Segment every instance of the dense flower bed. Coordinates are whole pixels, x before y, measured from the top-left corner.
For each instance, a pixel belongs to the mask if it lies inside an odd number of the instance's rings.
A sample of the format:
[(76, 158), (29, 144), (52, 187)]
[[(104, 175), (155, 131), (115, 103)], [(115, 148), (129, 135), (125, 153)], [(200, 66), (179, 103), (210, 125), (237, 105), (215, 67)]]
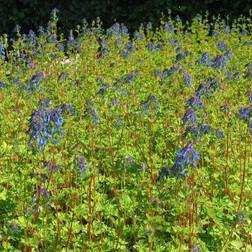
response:
[(67, 41), (57, 33), (57, 18), (54, 13), (47, 29), (41, 28), (38, 34), (31, 32), (25, 35), (17, 34), (17, 39), (9, 41), (4, 35), (0, 41), (0, 126), (0, 250), (5, 251), (206, 251), (251, 251), (252, 167), (252, 45), (250, 20), (241, 20), (231, 27), (219, 20), (212, 24), (198, 15), (186, 30), (180, 20), (162, 21), (160, 28), (154, 31), (150, 26), (140, 28), (131, 39), (126, 27), (117, 23), (105, 32), (98, 23), (88, 26), (79, 27), (75, 33), (71, 32)]

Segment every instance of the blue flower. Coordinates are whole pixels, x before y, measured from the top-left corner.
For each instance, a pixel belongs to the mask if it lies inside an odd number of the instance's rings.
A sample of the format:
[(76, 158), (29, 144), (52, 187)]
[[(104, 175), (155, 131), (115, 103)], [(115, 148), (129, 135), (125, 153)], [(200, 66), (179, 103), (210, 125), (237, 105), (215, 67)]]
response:
[(125, 48), (120, 51), (120, 55), (125, 58), (127, 58), (129, 55), (131, 51), (132, 50), (128, 50), (127, 48)]
[(98, 125), (100, 121), (99, 116), (99, 115), (96, 109), (92, 107), (89, 107), (88, 110), (92, 117), (95, 124)]
[(217, 44), (217, 47), (224, 51), (227, 47), (227, 46), (223, 41), (219, 41)]
[(127, 155), (126, 157), (125, 155), (124, 161), (123, 159), (125, 166), (129, 167), (130, 165), (131, 167), (135, 165), (135, 161), (133, 157), (131, 155)]
[(108, 30), (107, 28), (107, 35), (110, 37), (115, 36), (128, 35), (128, 30), (126, 26), (125, 25), (121, 25), (118, 23), (113, 24)]
[(188, 100), (185, 106), (187, 108), (191, 107), (192, 108), (196, 108), (194, 107), (201, 109), (203, 108), (203, 105), (200, 97), (196, 95), (194, 96)]
[(212, 95), (214, 91), (216, 91), (219, 87), (219, 86), (218, 82), (214, 81), (212, 78), (208, 78), (206, 81), (199, 85), (197, 90), (196, 91), (196, 95), (199, 97), (203, 96), (207, 94), (208, 95)]
[(134, 33), (134, 39), (137, 40), (141, 40), (139, 41), (144, 40), (145, 37), (144, 34), (137, 31), (137, 32)]
[(59, 43), (58, 42), (57, 47), (60, 51), (65, 52), (65, 47), (63, 43)]
[(58, 41), (57, 40), (57, 36), (54, 34), (49, 33), (47, 37), (47, 42), (52, 43), (57, 43)]
[(224, 132), (220, 130), (216, 130), (216, 134), (218, 138), (219, 139), (223, 138), (224, 133), (222, 133)]
[(176, 73), (174, 72), (178, 69), (174, 66), (172, 66), (168, 69), (164, 69), (163, 71), (162, 78), (165, 79), (170, 76), (174, 73)]
[(160, 50), (163, 49), (163, 44), (159, 42), (156, 46), (156, 50)]
[(225, 60), (230, 60), (232, 56), (232, 52), (233, 51), (229, 50), (225, 52), (224, 57), (227, 59)]
[(14, 223), (13, 223), (9, 225), (10, 230), (12, 233), (19, 234), (21, 231), (20, 226), (18, 224)]
[(186, 85), (190, 87), (192, 86), (192, 78), (190, 74), (186, 73), (183, 74), (183, 78), (185, 85)]
[(116, 44), (117, 46), (121, 46), (123, 43), (122, 38), (121, 40), (120, 38), (116, 40)]
[(200, 157), (199, 153), (195, 150), (192, 143), (188, 143), (186, 146), (178, 151), (177, 150), (176, 156), (176, 160), (175, 164), (181, 166), (179, 165), (183, 165), (187, 167), (190, 166), (196, 167), (198, 162), (200, 158)]
[(236, 212), (235, 213), (235, 221), (239, 221), (237, 222), (241, 221), (243, 223), (241, 224), (246, 224), (246, 217), (244, 211), (238, 211)]
[(128, 35), (128, 28), (123, 24), (121, 24), (121, 34)]
[(49, 105), (49, 101), (45, 99), (39, 101), (39, 109), (35, 110), (32, 114), (30, 119), (28, 132), (30, 136), (29, 144), (31, 147), (33, 142), (35, 142), (39, 150), (42, 151), (43, 147), (48, 143), (55, 134), (60, 133), (62, 137), (63, 136), (63, 132), (61, 128), (64, 122), (63, 118), (61, 114), (62, 113), (62, 109), (60, 107), (56, 108), (50, 108)]
[(165, 22), (163, 29), (165, 33), (166, 32), (174, 33), (174, 29), (175, 31), (173, 24), (169, 22)]
[(72, 115), (75, 115), (76, 113), (72, 105), (68, 103), (65, 103), (60, 106), (61, 110), (68, 113)]
[(51, 197), (49, 193), (45, 187), (41, 187), (43, 188), (40, 188), (40, 193), (42, 197), (48, 201)]
[(252, 92), (251, 90), (248, 94), (249, 103), (250, 101), (252, 104)]
[(91, 165), (90, 167), (86, 162), (86, 158), (83, 156), (79, 156), (78, 159), (79, 167), (80, 171), (80, 175), (83, 176), (83, 173), (88, 170), (91, 169)]
[(5, 50), (4, 46), (0, 43), (0, 59), (5, 60)]
[(162, 75), (162, 71), (158, 69), (155, 69), (154, 72), (154, 76), (157, 77), (161, 77)]
[(144, 116), (145, 115), (149, 112), (150, 108), (152, 108), (156, 114), (158, 110), (158, 98), (154, 95), (149, 95), (149, 96), (146, 101), (142, 104), (144, 112)]
[(187, 124), (192, 125), (197, 121), (197, 116), (195, 112), (195, 110), (190, 108), (191, 109), (186, 110), (186, 111), (183, 117), (182, 122), (183, 120), (183, 125)]
[(175, 19), (177, 22), (181, 22), (182, 21), (179, 15), (177, 15), (176, 14)]
[(227, 63), (227, 58), (222, 55), (217, 55), (214, 60), (213, 59), (212, 66), (213, 68), (217, 68), (222, 67), (220, 68), (224, 69)]
[(251, 116), (252, 118), (252, 107), (242, 107), (241, 109), (240, 107), (239, 114), (240, 119), (244, 120), (248, 120)]
[(36, 90), (41, 90), (41, 88), (40, 84), (45, 77), (45, 73), (44, 72), (40, 72), (38, 73), (33, 75), (30, 80), (29, 85), (25, 85), (24, 88), (30, 93)]
[(149, 109), (149, 104), (150, 103), (147, 102), (143, 103), (142, 107), (143, 105), (144, 115), (146, 115), (148, 113)]
[(159, 171), (158, 181), (159, 180), (161, 180), (170, 175), (170, 168), (166, 165), (165, 165), (161, 167)]
[(156, 46), (154, 43), (150, 42), (147, 47), (149, 50), (153, 51), (157, 51), (162, 49), (163, 47), (164, 46), (160, 43), (159, 42)]
[(172, 37), (173, 38), (169, 38), (168, 40), (171, 45), (175, 47), (176, 46), (178, 45), (178, 40), (176, 40), (176, 39)]
[(73, 49), (75, 50), (79, 50), (81, 45), (80, 44), (77, 40), (74, 39), (72, 30), (71, 29), (70, 34), (67, 41), (67, 49), (69, 50)]
[(185, 137), (189, 134), (194, 135), (192, 136), (198, 137), (208, 133), (210, 133), (211, 129), (209, 125), (205, 124), (200, 124), (202, 125), (191, 126), (187, 127), (183, 135), (183, 137)]
[(45, 74), (44, 72), (40, 72), (38, 73), (33, 75), (30, 80), (30, 84), (35, 85), (33, 84), (38, 84), (45, 78)]
[(157, 111), (158, 109), (158, 98), (154, 95), (150, 95), (150, 99), (154, 107), (154, 110)]
[(102, 48), (100, 52), (101, 54), (101, 56), (108, 56), (109, 54), (109, 49), (105, 47), (103, 48)]
[(177, 177), (185, 176), (189, 167), (196, 167), (200, 158), (200, 156), (198, 152), (194, 149), (193, 144), (193, 143), (189, 142), (185, 147), (181, 149), (176, 152), (176, 159), (174, 164), (170, 169), (166, 166), (164, 166), (160, 169), (159, 174), (159, 178), (163, 178), (172, 175), (179, 176)]
[(1, 80), (0, 82), (0, 89), (2, 89), (6, 86), (5, 85)]
[(204, 52), (201, 57), (197, 62), (198, 64), (210, 66), (211, 65), (210, 56), (207, 52)]
[(99, 94), (104, 95), (105, 93), (109, 88), (109, 84), (108, 84), (103, 81), (102, 81), (98, 84), (102, 87), (99, 89), (99, 92), (98, 90), (96, 94)]

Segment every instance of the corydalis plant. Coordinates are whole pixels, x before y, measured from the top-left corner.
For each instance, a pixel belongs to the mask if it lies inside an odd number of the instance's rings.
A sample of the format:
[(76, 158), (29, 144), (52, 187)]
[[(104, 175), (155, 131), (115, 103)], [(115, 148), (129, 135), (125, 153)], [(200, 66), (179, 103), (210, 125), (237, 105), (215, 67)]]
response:
[(29, 145), (33, 147), (37, 147), (41, 152), (43, 148), (56, 134), (58, 134), (59, 133), (62, 137), (63, 135), (62, 127), (64, 120), (62, 115), (62, 111), (60, 107), (52, 108), (49, 107), (49, 101), (46, 99), (42, 100), (41, 100), (39, 104), (39, 108), (33, 112), (30, 119), (29, 124), (28, 134), (30, 135)]
[(162, 167), (159, 173), (159, 177), (161, 178), (165, 177), (169, 175), (181, 176), (185, 176), (187, 172), (189, 167), (196, 167), (200, 159), (200, 155), (195, 149), (192, 142), (189, 142), (186, 146), (176, 152), (176, 159), (174, 165), (170, 168), (166, 166)]

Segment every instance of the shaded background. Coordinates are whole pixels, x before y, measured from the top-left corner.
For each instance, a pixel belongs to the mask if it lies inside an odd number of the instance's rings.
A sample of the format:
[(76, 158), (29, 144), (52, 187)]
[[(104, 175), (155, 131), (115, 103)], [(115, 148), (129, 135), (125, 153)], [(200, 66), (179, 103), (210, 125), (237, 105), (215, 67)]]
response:
[(82, 1), (78, 0), (66, 1), (60, 0), (0, 0), (0, 34), (6, 33), (12, 35), (16, 24), (21, 25), (21, 32), (27, 33), (29, 29), (37, 30), (39, 26), (45, 26), (49, 19), (51, 10), (56, 7), (59, 11), (59, 26), (60, 32), (68, 33), (69, 29), (73, 29), (85, 18), (89, 21), (94, 20), (98, 15), (101, 19), (104, 27), (111, 26), (116, 20), (127, 25), (131, 32), (139, 27), (140, 23), (152, 22), (154, 25), (158, 24), (161, 14), (167, 15), (169, 8), (172, 12), (172, 16), (179, 15), (182, 20), (190, 20), (198, 13), (204, 14), (208, 10), (210, 16), (219, 14), (223, 17), (229, 15), (231, 20), (240, 16), (241, 14), (248, 15), (250, 7), (252, 10), (252, 0), (195, 0), (197, 1), (182, 0), (178, 1), (174, 0), (87, 0)]

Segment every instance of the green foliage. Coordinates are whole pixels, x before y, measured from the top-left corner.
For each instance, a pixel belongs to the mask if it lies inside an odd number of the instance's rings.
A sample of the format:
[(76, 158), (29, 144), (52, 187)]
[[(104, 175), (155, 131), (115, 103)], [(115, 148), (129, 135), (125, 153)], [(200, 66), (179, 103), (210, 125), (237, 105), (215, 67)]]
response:
[(6, 36), (1, 38), (0, 65), (0, 251), (218, 251), (251, 251), (252, 185), (252, 135), (251, 80), (249, 75), (252, 51), (251, 30), (251, 19), (239, 19), (231, 28), (218, 19), (211, 23), (205, 18), (194, 18), (191, 26), (186, 29), (180, 20), (161, 20), (161, 25), (157, 30), (141, 27), (131, 40), (125, 27), (117, 23), (105, 32), (98, 21), (78, 28), (76, 38), (71, 32), (68, 40), (58, 32), (57, 13), (53, 12), (47, 30), (41, 30), (39, 36), (32, 33), (25, 35), (17, 33), (17, 40), (10, 42)]

